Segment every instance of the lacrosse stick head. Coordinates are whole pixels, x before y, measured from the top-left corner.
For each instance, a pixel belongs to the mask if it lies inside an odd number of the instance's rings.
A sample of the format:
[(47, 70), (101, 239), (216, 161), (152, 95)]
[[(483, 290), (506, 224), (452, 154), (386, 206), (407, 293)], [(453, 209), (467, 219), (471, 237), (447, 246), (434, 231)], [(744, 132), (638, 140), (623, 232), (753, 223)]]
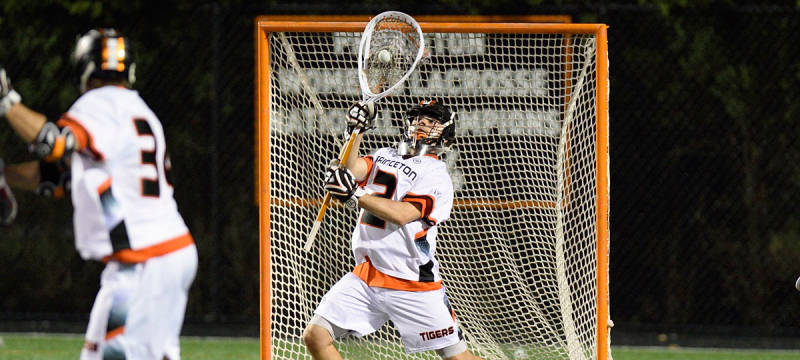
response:
[(374, 101), (387, 95), (401, 84), (408, 78), (425, 54), (424, 38), (421, 29), (416, 21), (410, 16), (404, 13), (395, 11), (388, 11), (375, 16), (367, 25), (363, 33), (359, 47), (358, 60), (358, 71), (360, 87), (364, 98)]

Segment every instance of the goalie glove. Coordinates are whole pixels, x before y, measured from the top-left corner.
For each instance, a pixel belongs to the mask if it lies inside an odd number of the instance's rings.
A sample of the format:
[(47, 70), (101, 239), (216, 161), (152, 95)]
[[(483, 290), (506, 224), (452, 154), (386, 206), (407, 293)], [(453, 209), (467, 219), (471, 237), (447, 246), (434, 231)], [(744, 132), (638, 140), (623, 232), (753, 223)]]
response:
[(4, 172), (4, 164), (2, 159), (0, 159), (0, 225), (7, 226), (13, 222), (17, 214), (17, 203), (11, 190), (5, 179)]
[(331, 195), (341, 202), (345, 203), (353, 197), (358, 198), (368, 193), (364, 189), (358, 186), (351, 171), (345, 167), (331, 166), (326, 173), (324, 187)]
[(377, 116), (377, 108), (374, 102), (369, 101), (369, 102), (360, 101), (349, 107), (347, 114), (347, 126), (348, 134), (353, 132), (354, 129), (358, 129), (358, 133), (363, 133), (375, 127), (373, 124)]
[(69, 168), (66, 164), (64, 159), (56, 162), (39, 161), (40, 182), (35, 192), (41, 196), (49, 198), (62, 199), (71, 189), (71, 173)]
[(14, 90), (10, 79), (7, 75), (6, 70), (0, 65), (0, 117), (3, 117), (9, 110), (13, 105), (21, 102), (21, 97), (19, 93)]

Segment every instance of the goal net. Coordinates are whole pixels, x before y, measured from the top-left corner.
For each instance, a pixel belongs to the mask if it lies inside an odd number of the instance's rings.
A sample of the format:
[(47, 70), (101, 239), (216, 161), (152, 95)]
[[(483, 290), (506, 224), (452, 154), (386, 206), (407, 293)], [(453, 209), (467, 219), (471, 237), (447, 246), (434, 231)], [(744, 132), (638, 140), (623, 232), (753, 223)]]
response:
[[(396, 145), (404, 125), (404, 111), (421, 100), (435, 98), (458, 112), (456, 144), (445, 157), (456, 191), (452, 216), (440, 226), (437, 254), (448, 296), (471, 351), (486, 359), (610, 359), (608, 327), (608, 192), (607, 106), (608, 98), (606, 26), (596, 24), (449, 23), (420, 22), (430, 54), (402, 87), (379, 102), (378, 126), (365, 135), (361, 156), (380, 147)], [(261, 223), (262, 359), (310, 359), (301, 340), (302, 332), (323, 294), (354, 266), (349, 239), (357, 217), (357, 210), (336, 204), (329, 208), (311, 252), (301, 250), (325, 195), (322, 186), (324, 168), (337, 157), (345, 139), (345, 110), (361, 98), (357, 73), (357, 45), (366, 22), (330, 21), (272, 21), (259, 18), (256, 28), (257, 74), (256, 95), (259, 159), (259, 196)], [(379, 331), (362, 338), (344, 338), (335, 344), (346, 359), (439, 359), (433, 351), (407, 355), (393, 326), (389, 322)]]

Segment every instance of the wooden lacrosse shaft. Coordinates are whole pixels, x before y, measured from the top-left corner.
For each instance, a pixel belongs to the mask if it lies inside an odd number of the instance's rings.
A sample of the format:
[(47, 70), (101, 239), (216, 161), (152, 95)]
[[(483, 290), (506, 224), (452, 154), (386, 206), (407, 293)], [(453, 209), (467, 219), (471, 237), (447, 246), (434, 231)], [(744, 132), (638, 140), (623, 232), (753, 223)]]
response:
[[(316, 218), (303, 249), (307, 252), (312, 246), (319, 231), (323, 219), (331, 200), (331, 194), (327, 191), (321, 207), (319, 210)], [(348, 141), (343, 148), (339, 156), (338, 166), (341, 166), (348, 158), (357, 137), (360, 132), (358, 128), (354, 128), (350, 135)]]
[[(327, 191), (321, 207), (318, 213), (303, 249), (308, 252), (312, 246), (318, 234), (323, 219), (331, 200), (331, 194)], [(355, 128), (351, 133), (348, 141), (342, 149), (339, 155), (339, 161), (338, 165), (341, 166), (346, 160), (348, 158), (355, 140), (359, 133), (359, 129)], [(382, 79), (380, 83), (374, 87), (378, 89), (385, 84), (385, 79)], [(375, 99), (367, 99), (366, 102), (375, 102)], [(378, 90), (373, 89), (373, 92)]]

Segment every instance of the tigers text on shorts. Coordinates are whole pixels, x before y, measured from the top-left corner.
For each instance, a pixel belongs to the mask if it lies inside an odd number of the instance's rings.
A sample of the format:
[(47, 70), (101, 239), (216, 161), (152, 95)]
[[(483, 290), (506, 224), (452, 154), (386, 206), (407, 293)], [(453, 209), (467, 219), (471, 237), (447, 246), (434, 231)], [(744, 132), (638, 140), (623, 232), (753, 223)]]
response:
[(461, 338), (461, 333), (446, 296), (444, 288), (431, 291), (403, 291), (368, 286), (353, 273), (347, 273), (326, 294), (314, 312), (338, 327), (349, 330), (357, 336), (364, 336), (381, 328), (388, 320), (392, 320), (400, 335), (408, 353), (439, 349), (458, 343)]

